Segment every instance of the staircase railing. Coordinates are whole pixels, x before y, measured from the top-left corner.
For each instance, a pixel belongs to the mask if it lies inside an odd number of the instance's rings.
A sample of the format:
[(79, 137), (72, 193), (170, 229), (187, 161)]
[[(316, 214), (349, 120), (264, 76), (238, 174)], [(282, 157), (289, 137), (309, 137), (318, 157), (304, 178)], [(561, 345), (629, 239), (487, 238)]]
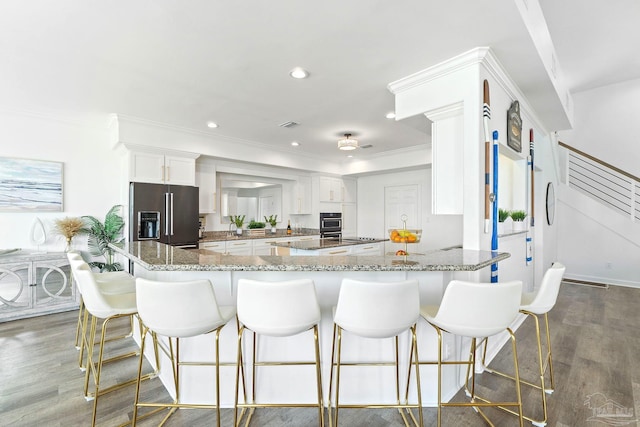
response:
[(566, 144), (559, 141), (558, 144), (568, 150), (568, 167), (567, 174), (569, 187), (578, 191), (629, 217), (633, 222), (640, 221), (640, 178)]

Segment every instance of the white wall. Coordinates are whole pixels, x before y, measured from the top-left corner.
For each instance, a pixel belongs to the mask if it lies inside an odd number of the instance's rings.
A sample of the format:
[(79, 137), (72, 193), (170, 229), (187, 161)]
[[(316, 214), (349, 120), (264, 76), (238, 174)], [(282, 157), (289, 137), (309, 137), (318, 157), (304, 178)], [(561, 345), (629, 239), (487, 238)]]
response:
[(384, 217), (385, 207), (385, 187), (416, 184), (420, 186), (422, 214), (417, 223), (423, 231), (421, 244), (416, 245), (417, 251), (442, 248), (457, 245), (462, 245), (462, 215), (431, 215), (431, 168), (426, 166), (420, 170), (402, 171), (366, 176), (358, 178), (357, 205), (357, 235), (367, 237), (388, 238)]
[[(640, 238), (638, 238), (640, 225), (605, 207), (599, 205), (573, 190), (562, 187), (557, 217), (560, 228), (558, 243), (559, 256), (567, 266), (567, 277), (590, 281), (631, 286), (640, 286), (638, 263), (640, 256)], [(573, 98), (575, 105), (574, 130), (559, 132), (559, 140), (636, 176), (640, 176), (640, 152), (638, 148), (636, 135), (640, 134), (640, 122), (637, 117), (640, 106), (640, 79), (638, 79), (574, 94)]]
[(566, 276), (574, 279), (627, 286), (640, 287), (640, 230), (640, 223), (633, 224), (622, 215), (573, 189), (563, 185), (559, 192), (561, 200), (558, 211), (559, 235), (559, 248), (560, 256), (567, 268)]
[[(54, 251), (62, 251), (65, 245), (62, 237), (55, 235), (48, 230), (47, 242), (38, 248), (30, 243), (29, 233), (36, 218), (40, 218), (48, 229), (52, 227), (55, 219), (70, 216), (93, 215), (102, 220), (112, 206), (123, 202), (119, 186), (122, 163), (121, 154), (114, 151), (108, 142), (107, 115), (101, 118), (73, 115), (50, 115), (0, 110), (0, 126), (2, 130), (3, 140), (0, 146), (0, 156), (64, 162), (63, 201), (64, 212), (53, 213), (31, 212), (10, 213), (0, 212), (0, 248), (25, 248)], [(79, 246), (83, 246), (87, 240), (75, 238), (74, 243)]]
[(610, 85), (578, 93), (573, 96), (575, 107), (574, 130), (560, 132), (560, 140), (636, 176), (640, 176), (640, 152), (638, 148), (637, 136), (640, 132), (640, 121), (637, 116), (640, 109), (640, 78), (618, 84)]

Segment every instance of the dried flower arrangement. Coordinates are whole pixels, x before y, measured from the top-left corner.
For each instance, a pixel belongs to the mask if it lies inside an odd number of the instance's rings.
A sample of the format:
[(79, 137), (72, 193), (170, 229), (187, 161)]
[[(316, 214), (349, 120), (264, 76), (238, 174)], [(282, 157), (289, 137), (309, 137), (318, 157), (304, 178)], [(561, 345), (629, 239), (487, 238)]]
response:
[(75, 217), (67, 217), (55, 220), (55, 231), (59, 234), (65, 237), (67, 245), (67, 251), (70, 247), (73, 237), (84, 232), (84, 222), (81, 218)]

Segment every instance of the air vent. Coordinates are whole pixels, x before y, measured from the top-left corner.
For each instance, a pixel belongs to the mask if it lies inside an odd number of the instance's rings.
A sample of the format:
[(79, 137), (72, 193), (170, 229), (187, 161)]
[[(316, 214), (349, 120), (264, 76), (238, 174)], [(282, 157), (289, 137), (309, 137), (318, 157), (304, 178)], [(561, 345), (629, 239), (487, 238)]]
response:
[(361, 145), (360, 148), (363, 149), (370, 148), (373, 146), (370, 144), (366, 144), (368, 145)]
[(296, 126), (300, 124), (299, 123), (291, 121), (289, 121), (279, 124), (280, 127), (287, 128), (291, 128)]

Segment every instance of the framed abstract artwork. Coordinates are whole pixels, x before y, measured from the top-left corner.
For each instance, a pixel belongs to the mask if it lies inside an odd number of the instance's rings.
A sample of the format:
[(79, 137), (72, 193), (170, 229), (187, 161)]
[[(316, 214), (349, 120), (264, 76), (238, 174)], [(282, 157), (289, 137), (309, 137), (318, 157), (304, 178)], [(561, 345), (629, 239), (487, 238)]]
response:
[(23, 212), (27, 211), (38, 212), (63, 212), (63, 163), (50, 161), (0, 157), (0, 212)]

